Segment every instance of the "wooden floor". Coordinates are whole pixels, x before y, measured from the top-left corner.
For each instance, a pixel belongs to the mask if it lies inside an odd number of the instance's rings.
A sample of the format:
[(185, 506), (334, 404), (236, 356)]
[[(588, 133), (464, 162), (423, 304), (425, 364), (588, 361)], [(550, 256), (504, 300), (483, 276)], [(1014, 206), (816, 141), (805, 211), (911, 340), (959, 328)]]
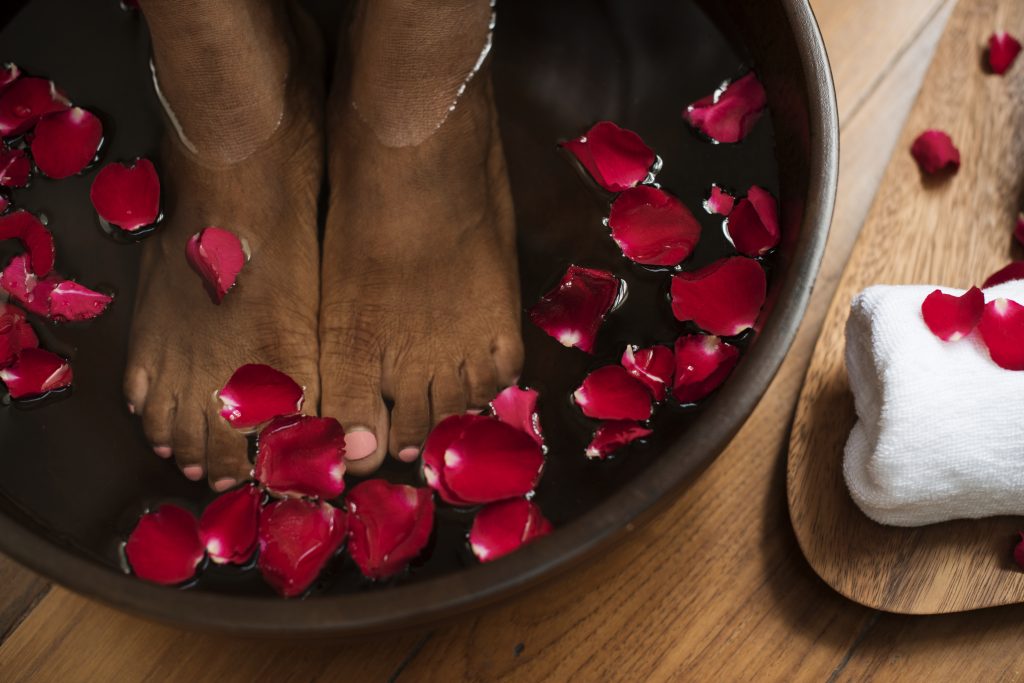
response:
[(1024, 606), (937, 617), (905, 617), (876, 612), (846, 601), (820, 581), (802, 558), (790, 526), (785, 500), (785, 449), (797, 395), (824, 313), (951, 7), (952, 0), (812, 0), (830, 52), (838, 92), (842, 137), (840, 192), (829, 248), (806, 320), (782, 370), (741, 433), (698, 482), (659, 517), (595, 564), (503, 605), (428, 632), (390, 636), (364, 642), (258, 642), (186, 633), (123, 615), (52, 586), (0, 557), (0, 680), (118, 681), (163, 680), (383, 681), (698, 680), (1015, 680), (1024, 678)]

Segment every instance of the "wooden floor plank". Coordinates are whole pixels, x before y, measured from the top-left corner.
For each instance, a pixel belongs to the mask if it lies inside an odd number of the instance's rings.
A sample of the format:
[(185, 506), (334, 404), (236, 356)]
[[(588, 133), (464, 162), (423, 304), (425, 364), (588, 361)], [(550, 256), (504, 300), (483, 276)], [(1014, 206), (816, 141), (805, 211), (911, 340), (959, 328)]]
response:
[(0, 625), (0, 644), (46, 592), (49, 587), (48, 582), (5, 557), (0, 555)]

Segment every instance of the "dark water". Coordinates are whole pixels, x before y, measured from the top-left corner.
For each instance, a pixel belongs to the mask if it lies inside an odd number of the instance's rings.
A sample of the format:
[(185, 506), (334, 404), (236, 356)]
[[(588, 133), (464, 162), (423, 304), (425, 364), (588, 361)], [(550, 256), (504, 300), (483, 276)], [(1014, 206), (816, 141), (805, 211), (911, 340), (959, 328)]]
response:
[[(589, 370), (618, 361), (625, 344), (671, 343), (688, 328), (674, 321), (668, 303), (668, 273), (638, 266), (624, 259), (602, 224), (610, 199), (587, 182), (557, 149), (556, 142), (583, 133), (595, 120), (610, 119), (639, 133), (665, 161), (657, 182), (683, 200), (705, 228), (687, 269), (698, 267), (730, 252), (718, 218), (706, 215), (700, 205), (712, 182), (740, 192), (753, 183), (778, 193), (771, 121), (766, 115), (742, 145), (712, 145), (690, 132), (679, 116), (684, 107), (751, 65), (748, 58), (690, 2), (507, 0), (500, 4), (493, 56), (495, 83), (518, 220), (523, 302), (528, 306), (556, 283), (569, 263), (611, 270), (628, 281), (629, 299), (603, 325), (594, 356), (565, 348), (523, 319), (528, 358), (522, 382), (541, 391), (541, 419), (549, 448), (547, 467), (535, 498), (556, 527), (586, 512), (633, 478), (700, 417), (700, 410), (662, 404), (652, 422), (656, 434), (603, 462), (590, 462), (582, 453), (596, 424), (582, 417), (568, 397)], [(147, 505), (171, 499), (199, 511), (212, 496), (204, 484), (188, 483), (173, 465), (152, 455), (137, 420), (126, 412), (120, 390), (139, 251), (138, 245), (116, 243), (101, 233), (87, 196), (95, 168), (84, 176), (56, 182), (34, 177), (31, 188), (13, 193), (18, 206), (46, 214), (57, 241), (57, 270), (90, 286), (103, 286), (119, 294), (110, 310), (94, 323), (53, 327), (37, 324), (44, 347), (73, 358), (76, 385), (68, 397), (35, 410), (0, 406), (0, 509), (96, 561), (119, 569), (118, 544)], [(0, 61), (13, 60), (31, 72), (55, 79), (77, 103), (102, 114), (106, 130), (105, 161), (155, 155), (162, 128), (159, 105), (150, 88), (147, 38), (139, 16), (120, 10), (115, 0), (33, 0), (0, 35)], [(441, 507), (433, 541), (409, 573), (389, 583), (419, 580), (474, 563), (464, 541), (473, 512)], [(272, 594), (255, 573), (209, 566), (194, 589)], [(315, 591), (348, 592), (370, 586), (343, 555), (334, 562)], [(388, 460), (382, 475), (393, 481), (420, 483), (416, 467)], [(15, 250), (11, 245), (0, 245), (0, 264)], [(323, 25), (336, 25), (326, 11)], [(187, 320), (178, 332), (188, 334)]]

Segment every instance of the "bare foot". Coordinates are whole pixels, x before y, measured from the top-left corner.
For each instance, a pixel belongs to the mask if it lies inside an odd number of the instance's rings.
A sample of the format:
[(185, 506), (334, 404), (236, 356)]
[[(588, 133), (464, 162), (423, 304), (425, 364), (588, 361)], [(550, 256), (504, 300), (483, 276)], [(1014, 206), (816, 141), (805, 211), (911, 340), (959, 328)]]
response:
[[(189, 480), (207, 477), (213, 489), (222, 490), (251, 475), (246, 440), (218, 416), (219, 403), (213, 393), (244, 363), (267, 363), (289, 374), (306, 387), (306, 406), (316, 409), (319, 393), (317, 321), (319, 305), (317, 199), (322, 177), (322, 53), (315, 32), (277, 0), (141, 0), (153, 37), (155, 63), (161, 90), (182, 131), (178, 135), (170, 124), (162, 158), (166, 221), (144, 246), (125, 384), (129, 407), (141, 416), (146, 434), (158, 456), (173, 457)], [(247, 241), (253, 256), (220, 306), (213, 303), (184, 257), (188, 237), (210, 225), (232, 230)], [(300, 23), (305, 28), (301, 42), (289, 28)]]
[(387, 451), (405, 461), (415, 460), (431, 426), (446, 416), (485, 406), (499, 388), (514, 382), (523, 365), (514, 216), (488, 68), (469, 78), (487, 44), (490, 7), (486, 0), (440, 0), (426, 4), (408, 0), (375, 0), (358, 9), (353, 29), (351, 86), (341, 68), (328, 107), (328, 169), (331, 191), (324, 243), (320, 328), (322, 413), (337, 417), (347, 429), (349, 470), (362, 475), (377, 469)]

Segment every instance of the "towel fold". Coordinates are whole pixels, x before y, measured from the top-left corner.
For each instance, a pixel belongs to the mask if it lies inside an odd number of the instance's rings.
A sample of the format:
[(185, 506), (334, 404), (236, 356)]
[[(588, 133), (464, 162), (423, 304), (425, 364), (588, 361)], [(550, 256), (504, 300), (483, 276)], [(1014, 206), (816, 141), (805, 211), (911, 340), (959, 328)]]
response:
[[(945, 342), (933, 335), (922, 319), (921, 304), (934, 286), (872, 286), (854, 298), (846, 330), (846, 364), (858, 419), (845, 446), (844, 475), (852, 497), (869, 518), (886, 525), (917, 526), (959, 518), (976, 518), (1005, 514), (1024, 515), (1024, 373), (1002, 369), (993, 362), (977, 331), (957, 342)], [(1024, 281), (1015, 281), (985, 290), (986, 302), (1002, 296), (1024, 304)], [(946, 293), (960, 296), (961, 290), (941, 288)]]

